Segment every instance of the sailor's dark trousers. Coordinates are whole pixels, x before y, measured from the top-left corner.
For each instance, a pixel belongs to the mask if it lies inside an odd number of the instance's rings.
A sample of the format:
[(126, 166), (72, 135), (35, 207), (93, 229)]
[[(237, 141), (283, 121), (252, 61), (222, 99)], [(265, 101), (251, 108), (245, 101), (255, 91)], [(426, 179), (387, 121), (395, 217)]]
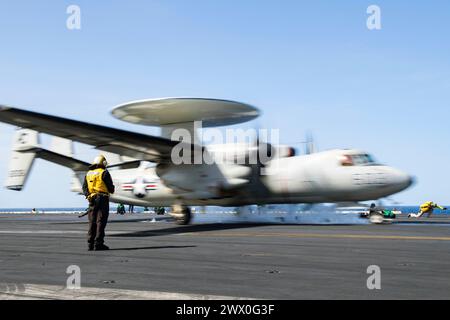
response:
[(92, 200), (89, 207), (89, 211), (88, 216), (89, 220), (88, 241), (89, 244), (101, 245), (104, 243), (105, 231), (109, 215), (109, 197), (105, 195), (96, 195)]

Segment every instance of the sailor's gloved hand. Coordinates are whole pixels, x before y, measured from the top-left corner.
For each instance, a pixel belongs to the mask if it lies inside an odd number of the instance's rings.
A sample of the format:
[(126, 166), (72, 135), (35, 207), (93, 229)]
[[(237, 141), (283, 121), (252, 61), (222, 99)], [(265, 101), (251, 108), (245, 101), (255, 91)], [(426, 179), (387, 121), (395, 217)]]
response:
[(93, 206), (95, 201), (94, 202), (95, 198), (96, 195), (95, 194), (91, 194), (86, 197), (86, 198), (88, 201), (90, 206)]

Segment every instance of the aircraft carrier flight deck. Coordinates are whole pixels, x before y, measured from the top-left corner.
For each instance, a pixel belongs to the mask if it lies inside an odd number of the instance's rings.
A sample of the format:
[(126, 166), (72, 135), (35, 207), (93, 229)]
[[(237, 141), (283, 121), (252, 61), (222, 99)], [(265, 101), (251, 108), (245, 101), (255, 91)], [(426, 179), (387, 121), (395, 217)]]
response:
[[(216, 223), (177, 226), (167, 219), (141, 214), (120, 216), (111, 215), (106, 238), (111, 250), (106, 252), (88, 252), (86, 242), (86, 220), (70, 214), (0, 214), (0, 299), (153, 299), (425, 299), (450, 299), (450, 257), (448, 253), (450, 242), (450, 218), (436, 217), (411, 221), (402, 216), (391, 224), (335, 225), (222, 224)], [(71, 266), (78, 266), (81, 273), (81, 289), (71, 290), (66, 288)], [(368, 289), (368, 267), (374, 265), (380, 268), (380, 288)]]

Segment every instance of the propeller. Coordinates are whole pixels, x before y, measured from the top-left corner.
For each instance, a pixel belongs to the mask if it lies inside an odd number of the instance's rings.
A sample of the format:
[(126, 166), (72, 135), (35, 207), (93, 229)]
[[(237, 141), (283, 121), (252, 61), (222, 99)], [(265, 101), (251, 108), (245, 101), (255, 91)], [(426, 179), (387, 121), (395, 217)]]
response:
[(250, 152), (254, 153), (249, 155), (251, 160), (256, 160), (257, 174), (261, 176), (261, 170), (265, 169), (265, 165), (275, 154), (275, 150), (271, 143), (267, 142), (269, 135), (269, 131), (262, 130), (261, 127), (260, 121), (255, 121), (254, 126), (252, 127), (255, 134), (252, 151)]
[(315, 147), (314, 138), (311, 131), (308, 130), (306, 133), (305, 146), (305, 154), (309, 154), (308, 155), (316, 152)]
[(274, 149), (273, 145), (267, 141), (269, 138), (269, 130), (264, 131), (258, 126), (256, 129), (256, 140), (255, 142), (257, 154), (257, 162), (260, 169), (265, 167), (266, 162), (267, 162), (274, 156), (276, 152)]
[(304, 154), (308, 155), (311, 154), (312, 154), (318, 151), (318, 148), (316, 147), (316, 143), (314, 139), (314, 137), (311, 131), (309, 129), (305, 134), (305, 139), (302, 141), (298, 141), (291, 143), (287, 143), (290, 145), (303, 145), (304, 147)]

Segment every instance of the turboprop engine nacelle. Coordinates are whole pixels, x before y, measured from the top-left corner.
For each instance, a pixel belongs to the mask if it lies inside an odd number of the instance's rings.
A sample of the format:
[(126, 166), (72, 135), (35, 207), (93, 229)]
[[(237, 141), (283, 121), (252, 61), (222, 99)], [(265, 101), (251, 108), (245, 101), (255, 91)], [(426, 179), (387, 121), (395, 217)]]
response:
[[(207, 199), (221, 197), (224, 192), (240, 187), (247, 184), (252, 171), (250, 167), (246, 166), (224, 163), (226, 164), (209, 165), (205, 164), (199, 165), (177, 165), (161, 164), (157, 166), (156, 171), (161, 180), (170, 188), (183, 195), (184, 198), (201, 199)], [(200, 177), (194, 181), (191, 177)]]
[(207, 147), (208, 152), (214, 157), (216, 163), (232, 163), (241, 165), (252, 164), (256, 164), (256, 162), (261, 156), (269, 160), (280, 158), (285, 158), (295, 156), (295, 149), (287, 145), (273, 145), (263, 142), (254, 144), (244, 143), (209, 145)]

